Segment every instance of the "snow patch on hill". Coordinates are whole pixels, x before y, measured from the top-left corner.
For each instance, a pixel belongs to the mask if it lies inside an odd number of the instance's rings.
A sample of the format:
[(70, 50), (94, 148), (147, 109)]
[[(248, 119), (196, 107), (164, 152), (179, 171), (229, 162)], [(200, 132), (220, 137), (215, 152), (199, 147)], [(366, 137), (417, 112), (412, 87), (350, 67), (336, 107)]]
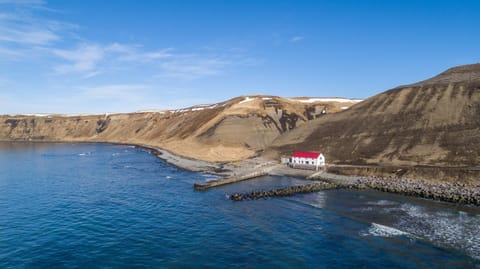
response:
[(299, 102), (304, 103), (324, 102), (329, 102), (348, 103), (357, 103), (363, 101), (362, 99), (357, 99), (339, 98), (334, 97), (332, 98), (314, 98), (300, 99), (296, 99), (292, 98), (288, 100), (290, 100)]
[(240, 104), (252, 101), (256, 99), (257, 98), (252, 98), (247, 96), (248, 97), (244, 97), (246, 98), (238, 103)]

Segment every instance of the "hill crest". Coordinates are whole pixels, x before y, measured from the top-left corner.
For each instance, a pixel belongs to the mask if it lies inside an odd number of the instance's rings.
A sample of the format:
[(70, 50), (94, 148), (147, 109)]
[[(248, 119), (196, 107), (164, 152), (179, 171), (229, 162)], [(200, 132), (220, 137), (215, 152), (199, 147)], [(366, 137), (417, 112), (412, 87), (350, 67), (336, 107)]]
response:
[(452, 68), (430, 79), (418, 83), (398, 87), (369, 98), (345, 111), (312, 121), (278, 138), (272, 145), (272, 150), (278, 154), (288, 154), (295, 150), (320, 150), (326, 154), (328, 160), (339, 163), (369, 163), (373, 164), (466, 166), (477, 165), (480, 161), (480, 64), (475, 64)]
[(318, 98), (312, 99), (298, 98), (284, 98), (275, 96), (257, 95), (250, 95), (237, 97), (220, 103), (194, 106), (175, 110), (145, 111), (130, 113), (108, 113), (96, 115), (8, 115), (0, 116), (0, 140), (11, 140), (68, 141), (115, 142), (150, 145), (161, 147), (179, 155), (202, 160), (226, 162), (240, 160), (254, 156), (263, 151), (278, 136), (316, 118), (343, 110), (359, 101), (342, 98)]

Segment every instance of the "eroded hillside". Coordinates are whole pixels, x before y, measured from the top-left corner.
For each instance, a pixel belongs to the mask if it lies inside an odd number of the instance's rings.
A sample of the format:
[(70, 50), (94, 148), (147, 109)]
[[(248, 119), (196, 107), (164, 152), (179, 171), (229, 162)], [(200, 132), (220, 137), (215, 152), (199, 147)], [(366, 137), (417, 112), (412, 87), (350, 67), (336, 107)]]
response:
[(478, 166), (480, 159), (480, 63), (452, 68), (435, 77), (415, 84), (398, 87), (370, 98), (342, 112), (316, 119), (278, 138), (268, 153), (272, 156), (287, 154), (295, 150), (315, 150), (324, 152), (329, 161), (340, 163), (374, 163), (416, 165), (471, 166)]
[(226, 162), (244, 159), (258, 154), (271, 144), (279, 135), (286, 133), (302, 125), (307, 121), (317, 119), (329, 114), (343, 110), (360, 101), (337, 98), (284, 98), (272, 96), (242, 96), (220, 103), (208, 105), (202, 105), (176, 110), (142, 112), (123, 114), (87, 115), (79, 116), (53, 115), (10, 115), (0, 116), (0, 139), (5, 140), (73, 141), (92, 142), (112, 142), (142, 144), (161, 147), (180, 155), (202, 160)]

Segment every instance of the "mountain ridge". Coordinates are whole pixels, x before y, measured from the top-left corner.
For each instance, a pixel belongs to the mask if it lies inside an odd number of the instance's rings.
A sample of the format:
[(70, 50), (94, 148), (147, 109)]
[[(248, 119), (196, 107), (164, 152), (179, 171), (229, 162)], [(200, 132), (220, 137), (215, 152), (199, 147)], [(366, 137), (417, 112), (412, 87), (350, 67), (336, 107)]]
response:
[(391, 89), (369, 98), (347, 110), (318, 119), (298, 128), (274, 141), (268, 151), (268, 156), (287, 155), (296, 149), (324, 151), (332, 163), (370, 164), (464, 166), (478, 165), (480, 158), (480, 117), (480, 63), (451, 68), (427, 80)]
[(236, 97), (220, 103), (194, 106), (173, 110), (91, 115), (0, 115), (0, 140), (19, 140), (101, 142), (140, 144), (163, 148), (181, 156), (215, 162), (232, 162), (258, 156), (276, 159), (283, 155), (290, 155), (294, 150), (321, 151), (326, 155), (328, 163), (347, 164), (417, 165), (444, 166), (478, 166), (480, 160), (480, 63), (451, 68), (431, 78), (418, 82), (393, 88), (364, 100), (326, 97), (321, 98), (299, 97), (286, 98), (268, 95), (249, 95)]
[(255, 156), (266, 148), (277, 136), (326, 113), (334, 113), (359, 101), (344, 102), (349, 99), (342, 99), (343, 102), (321, 101), (325, 99), (286, 98), (262, 95), (251, 95), (237, 97), (215, 104), (193, 106), (180, 109), (149, 112), (122, 113), (87, 115), (8, 115), (0, 116), (0, 140), (44, 141), (101, 142), (126, 143), (149, 145), (166, 149), (176, 154), (202, 160), (221, 162), (226, 162), (240, 160)]

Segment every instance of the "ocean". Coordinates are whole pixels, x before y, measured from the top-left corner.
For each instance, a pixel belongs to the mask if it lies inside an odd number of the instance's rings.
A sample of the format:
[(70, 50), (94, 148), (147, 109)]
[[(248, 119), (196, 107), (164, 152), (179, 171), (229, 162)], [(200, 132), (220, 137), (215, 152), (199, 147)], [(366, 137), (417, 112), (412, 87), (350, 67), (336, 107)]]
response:
[(373, 191), (331, 190), (291, 197), (235, 202), (228, 200), (228, 194), (240, 192), (312, 183), (290, 177), (264, 177), (202, 192), (193, 190), (193, 184), (212, 179), (212, 175), (185, 171), (172, 166), (143, 150), (124, 145), (52, 143), (19, 143), (1, 142), (0, 147), (0, 268), (480, 268), (480, 209)]

